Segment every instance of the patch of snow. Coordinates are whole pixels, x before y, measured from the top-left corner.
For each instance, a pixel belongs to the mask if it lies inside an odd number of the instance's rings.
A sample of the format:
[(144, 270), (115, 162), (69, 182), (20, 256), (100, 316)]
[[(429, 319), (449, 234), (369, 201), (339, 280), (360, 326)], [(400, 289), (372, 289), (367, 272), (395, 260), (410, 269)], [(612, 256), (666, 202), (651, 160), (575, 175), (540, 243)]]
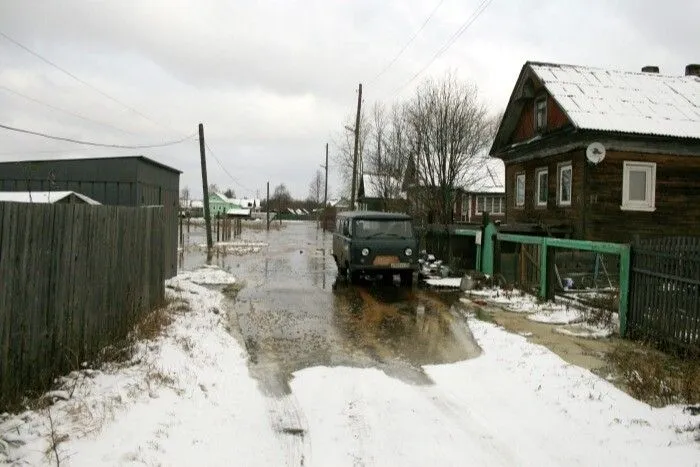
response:
[(579, 323), (568, 327), (560, 327), (554, 328), (554, 332), (561, 334), (575, 337), (579, 337), (593, 339), (605, 338), (609, 337), (613, 334), (613, 330), (607, 327), (595, 326), (583, 323)]
[(428, 284), (435, 287), (439, 287), (460, 288), (461, 278), (429, 278), (424, 281)]
[(196, 284), (205, 285), (226, 285), (235, 283), (236, 279), (233, 275), (217, 266), (211, 265), (204, 265), (198, 269), (191, 271), (181, 273), (178, 277), (182, 280), (189, 280)]
[(542, 309), (526, 317), (531, 321), (553, 324), (569, 324), (579, 322), (585, 318), (581, 310), (570, 308), (560, 305), (548, 304), (550, 305), (547, 309)]

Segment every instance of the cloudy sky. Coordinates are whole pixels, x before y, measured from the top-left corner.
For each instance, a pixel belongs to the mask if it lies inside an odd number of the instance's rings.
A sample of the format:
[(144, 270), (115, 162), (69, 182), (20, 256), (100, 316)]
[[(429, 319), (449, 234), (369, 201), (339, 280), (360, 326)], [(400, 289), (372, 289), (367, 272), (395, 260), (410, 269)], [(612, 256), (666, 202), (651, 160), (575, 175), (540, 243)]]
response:
[[(408, 98), (422, 79), (441, 76), (448, 70), (477, 85), (484, 100), (495, 113), (504, 108), (522, 64), (529, 59), (638, 71), (643, 65), (658, 65), (665, 74), (683, 74), (685, 64), (700, 62), (700, 42), (696, 22), (700, 15), (700, 2), (681, 0), (492, 0), (483, 12), (443, 54), (424, 68), (484, 2), (480, 0), (54, 0), (0, 0), (0, 31), (90, 85), (86, 85), (56, 69), (0, 35), (0, 124), (83, 140), (122, 145), (154, 144), (179, 139), (196, 132), (198, 122), (204, 123), (207, 142), (217, 159), (208, 159), (209, 182), (234, 189), (239, 196), (263, 196), (267, 179), (272, 187), (284, 182), (295, 197), (306, 197), (310, 180), (324, 158), (324, 144), (338, 138), (344, 118), (354, 112), (357, 84), (363, 82), (365, 107), (378, 100), (387, 103)], [(95, 157), (142, 154), (182, 170), (181, 186), (188, 186), (194, 195), (202, 195), (197, 139), (160, 149), (122, 150), (81, 146), (0, 130), (0, 161), (69, 157)], [(397, 60), (380, 77), (375, 78), (392, 61), (435, 9), (434, 15)], [(336, 176), (330, 175), (331, 195), (341, 188)]]

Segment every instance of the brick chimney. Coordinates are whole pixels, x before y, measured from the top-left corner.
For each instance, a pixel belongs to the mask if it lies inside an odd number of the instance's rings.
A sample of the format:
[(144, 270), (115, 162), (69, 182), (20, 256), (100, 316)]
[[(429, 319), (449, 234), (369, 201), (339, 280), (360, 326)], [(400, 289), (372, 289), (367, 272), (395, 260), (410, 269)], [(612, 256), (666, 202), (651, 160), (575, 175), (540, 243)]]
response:
[(700, 64), (688, 64), (685, 68), (685, 75), (687, 76), (691, 76), (691, 75), (700, 77)]
[(642, 67), (641, 71), (647, 73), (659, 73), (659, 67), (657, 66), (645, 66), (643, 67)]

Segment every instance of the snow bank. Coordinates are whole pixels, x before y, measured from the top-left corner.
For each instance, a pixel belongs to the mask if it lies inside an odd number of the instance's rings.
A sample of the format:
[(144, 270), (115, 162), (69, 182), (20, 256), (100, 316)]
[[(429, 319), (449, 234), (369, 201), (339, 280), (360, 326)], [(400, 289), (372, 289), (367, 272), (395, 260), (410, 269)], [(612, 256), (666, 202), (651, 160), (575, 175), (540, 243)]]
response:
[(233, 275), (217, 266), (211, 265), (205, 265), (193, 271), (184, 272), (177, 276), (179, 280), (178, 282), (186, 281), (190, 281), (196, 284), (205, 285), (226, 285), (235, 283), (236, 279)]
[(56, 465), (55, 456), (50, 448), (51, 430), (48, 416), (50, 412), (61, 465), (121, 465), (126, 464), (173, 465), (283, 465), (285, 457), (267, 417), (266, 401), (248, 374), (245, 352), (225, 329), (224, 317), (220, 311), (222, 294), (192, 283), (187, 275), (180, 275), (168, 282), (179, 291), (178, 297), (188, 301), (192, 309), (177, 316), (165, 336), (139, 346), (136, 358), (127, 367), (75, 372), (65, 379), (62, 390), (70, 395), (69, 400), (61, 400), (65, 394), (53, 392), (57, 400), (47, 411), (29, 411), (0, 420), (0, 464)]

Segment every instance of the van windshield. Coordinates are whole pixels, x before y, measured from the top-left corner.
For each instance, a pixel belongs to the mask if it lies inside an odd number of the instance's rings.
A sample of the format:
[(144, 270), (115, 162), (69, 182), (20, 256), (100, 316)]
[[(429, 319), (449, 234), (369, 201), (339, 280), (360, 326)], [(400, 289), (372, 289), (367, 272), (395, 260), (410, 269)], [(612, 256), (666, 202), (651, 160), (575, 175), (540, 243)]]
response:
[(412, 237), (412, 228), (410, 220), (395, 220), (389, 219), (383, 220), (376, 220), (360, 219), (355, 221), (353, 233), (355, 237), (363, 238), (380, 237), (395, 237), (408, 238)]

